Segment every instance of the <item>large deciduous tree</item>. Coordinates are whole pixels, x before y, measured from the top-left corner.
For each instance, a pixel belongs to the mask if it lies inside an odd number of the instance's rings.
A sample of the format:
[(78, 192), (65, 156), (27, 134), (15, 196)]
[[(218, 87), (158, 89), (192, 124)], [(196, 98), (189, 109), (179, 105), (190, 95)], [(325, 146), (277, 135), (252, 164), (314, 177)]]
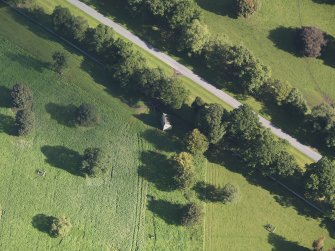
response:
[(299, 30), (299, 35), (301, 47), (301, 51), (304, 56), (311, 57), (317, 57), (321, 56), (322, 49), (327, 45), (327, 40), (325, 36), (325, 33), (319, 29), (315, 27), (302, 27), (300, 31)]
[(193, 165), (193, 161), (192, 155), (186, 152), (182, 152), (178, 154), (174, 156), (173, 155), (172, 162), (173, 168), (175, 172), (174, 179), (175, 183), (177, 187), (183, 189), (190, 188), (194, 185), (195, 179), (194, 169)]

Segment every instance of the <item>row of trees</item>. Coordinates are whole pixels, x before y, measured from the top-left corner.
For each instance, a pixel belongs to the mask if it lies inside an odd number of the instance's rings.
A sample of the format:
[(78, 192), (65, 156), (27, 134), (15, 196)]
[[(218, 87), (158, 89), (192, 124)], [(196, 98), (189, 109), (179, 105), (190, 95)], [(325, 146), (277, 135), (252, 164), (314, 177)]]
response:
[(85, 48), (90, 53), (97, 57), (105, 65), (108, 70), (112, 72), (114, 79), (118, 81), (122, 87), (138, 91), (149, 97), (160, 101), (161, 103), (174, 109), (179, 109), (188, 100), (189, 92), (183, 86), (178, 78), (166, 76), (162, 70), (157, 68), (153, 69), (147, 66), (145, 59), (137, 52), (136, 53), (131, 44), (115, 36), (114, 31), (110, 28), (101, 24), (94, 28), (89, 27), (87, 21), (80, 17), (76, 17), (71, 14), (68, 9), (57, 6), (52, 15), (52, 21), (54, 29), (70, 40)]
[(30, 134), (33, 130), (35, 126), (35, 116), (33, 110), (33, 94), (30, 88), (25, 84), (17, 84), (13, 86), (11, 92), (12, 104), (16, 111), (15, 121), (16, 131), (18, 136), (25, 136)]

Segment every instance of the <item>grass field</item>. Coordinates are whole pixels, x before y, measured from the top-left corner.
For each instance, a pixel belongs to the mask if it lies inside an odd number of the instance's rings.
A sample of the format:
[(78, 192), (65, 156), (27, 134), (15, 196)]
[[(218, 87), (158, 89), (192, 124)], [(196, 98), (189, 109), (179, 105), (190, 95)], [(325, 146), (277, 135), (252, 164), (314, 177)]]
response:
[[(267, 181), (257, 185), (231, 170), (236, 169), (235, 164), (227, 163), (225, 168), (210, 163), (207, 168), (207, 181), (216, 184), (224, 184), (228, 182), (239, 185), (242, 195), (241, 201), (235, 205), (207, 204), (206, 209), (204, 242), (201, 227), (188, 230), (178, 225), (179, 209), (186, 202), (185, 197), (194, 197), (194, 194), (182, 194), (171, 189), (166, 159), (169, 154), (181, 149), (177, 139), (165, 136), (151, 126), (158, 126), (159, 113), (138, 114), (139, 110), (127, 105), (121, 101), (128, 100), (106, 77), (104, 72), (69, 49), (62, 46), (55, 39), (1, 5), (0, 8), (0, 69), (1, 74), (0, 89), (0, 142), (6, 146), (0, 155), (2, 166), (0, 204), (6, 210), (0, 222), (0, 248), (6, 250), (55, 250), (192, 250), (272, 250), (284, 251), (306, 250), (291, 243), (298, 241), (302, 246), (309, 247), (311, 240), (322, 235), (327, 237), (327, 249), (331, 243), (328, 231), (319, 225), (319, 221), (307, 217), (301, 208), (308, 207)], [(8, 88), (18, 81), (25, 81), (33, 88), (35, 96), (35, 110), (38, 120), (36, 131), (31, 137), (21, 139), (10, 135), (14, 114), (8, 107)], [(76, 168), (83, 150), (89, 146), (98, 146), (108, 149), (113, 174), (102, 179), (86, 179), (77, 175)], [(97, 127), (86, 130), (73, 128), (66, 123), (70, 109), (82, 102), (94, 103), (103, 115), (103, 122)], [(72, 233), (62, 241), (50, 238), (36, 220), (38, 214), (69, 216), (74, 226)], [(55, 50), (67, 50), (70, 55), (70, 68), (62, 78), (47, 69), (46, 64)], [(278, 236), (269, 237), (262, 226), (267, 223), (276, 224)], [(45, 179), (36, 177), (35, 172), (38, 168), (47, 170)], [(203, 160), (199, 160), (198, 169), (205, 166)], [(100, 84), (110, 85), (111, 90)], [(271, 195), (267, 190), (274, 191)]]
[(215, 34), (227, 34), (233, 43), (242, 43), (254, 52), (255, 55), (272, 68), (273, 76), (282, 80), (286, 80), (303, 92), (310, 104), (314, 105), (324, 101), (328, 101), (335, 102), (335, 59), (334, 55), (335, 51), (334, 41), (332, 46), (325, 52), (326, 56), (319, 59), (307, 59), (300, 56), (295, 41), (295, 29), (304, 26), (314, 26), (318, 27), (333, 37), (335, 37), (335, 28), (333, 24), (335, 19), (335, 5), (312, 0), (263, 0), (260, 11), (249, 19), (237, 19), (233, 16), (232, 5), (234, 0), (195, 0), (204, 10), (205, 23), (209, 26), (210, 31)]
[[(0, 4), (0, 70), (1, 74), (0, 89), (0, 140), (2, 148), (0, 156), (1, 167), (0, 202), (4, 212), (0, 222), (0, 250), (145, 250), (146, 239), (150, 239), (152, 218), (155, 222), (154, 245), (159, 250), (175, 249), (177, 242), (179, 250), (196, 250), (193, 245), (202, 246), (202, 236), (198, 229), (189, 230), (173, 224), (169, 221), (174, 215), (161, 209), (161, 203), (168, 205), (184, 205), (186, 201), (182, 194), (176, 191), (167, 192), (159, 190), (151, 179), (157, 179), (156, 161), (160, 161), (160, 166), (166, 164), (167, 150), (175, 149), (173, 141), (146, 124), (158, 120), (157, 114), (138, 114), (139, 110), (126, 105), (118, 89), (113, 88), (113, 83), (109, 83), (106, 74), (95, 65), (85, 60), (70, 49), (63, 46), (52, 37)], [(12, 130), (14, 113), (9, 107), (9, 87), (23, 80), (33, 89), (37, 122), (36, 131), (27, 138), (12, 137)], [(102, 178), (90, 179), (80, 176), (78, 171), (83, 150), (90, 146), (101, 147), (107, 151), (112, 172)], [(72, 115), (73, 108), (83, 102), (93, 103), (102, 115), (102, 123), (94, 128), (85, 129), (72, 127), (68, 122)], [(65, 215), (70, 218), (73, 226), (71, 234), (62, 240), (51, 238), (45, 232), (44, 220), (48, 216), (60, 216)], [(46, 66), (54, 50), (65, 50), (70, 56), (70, 67), (61, 78)], [(47, 173), (44, 179), (35, 175), (36, 169), (44, 169)], [(143, 169), (152, 174), (150, 177), (144, 174)], [(107, 89), (103, 84), (111, 85), (111, 89)], [(165, 144), (160, 147), (161, 141)], [(147, 195), (151, 198), (149, 203)]]

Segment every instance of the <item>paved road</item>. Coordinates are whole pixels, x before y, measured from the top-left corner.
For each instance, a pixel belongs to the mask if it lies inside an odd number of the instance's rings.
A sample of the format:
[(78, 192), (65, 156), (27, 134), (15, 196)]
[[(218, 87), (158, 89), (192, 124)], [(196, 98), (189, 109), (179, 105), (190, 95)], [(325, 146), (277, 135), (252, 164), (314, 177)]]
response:
[[(196, 83), (234, 108), (238, 108), (241, 104), (239, 101), (213, 86), (194, 73), (189, 69), (176, 61), (169, 56), (159, 51), (143, 41), (138, 37), (133, 34), (120, 25), (96, 11), (96, 10), (78, 0), (69, 0), (67, 1), (83, 11), (107, 26), (112, 27), (114, 31), (121, 35), (156, 57), (174, 69), (195, 82)], [(278, 137), (286, 140), (295, 148), (315, 161), (317, 161), (322, 157), (320, 154), (309, 147), (300, 143), (294, 138), (284, 132), (280, 129), (271, 124), (272, 123), (261, 116), (259, 116), (260, 121), (264, 127), (268, 128)]]

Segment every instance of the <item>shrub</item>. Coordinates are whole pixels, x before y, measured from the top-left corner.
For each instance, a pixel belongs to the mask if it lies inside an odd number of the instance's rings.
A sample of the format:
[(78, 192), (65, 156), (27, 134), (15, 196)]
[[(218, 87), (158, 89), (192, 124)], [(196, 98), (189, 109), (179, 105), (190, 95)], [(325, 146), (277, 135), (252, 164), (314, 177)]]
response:
[(325, 103), (323, 103), (312, 108), (311, 115), (310, 113), (307, 117), (306, 115), (306, 121), (310, 126), (313, 130), (319, 133), (326, 132), (332, 128), (335, 124), (335, 112), (334, 108), (329, 105)]
[(237, 0), (237, 6), (238, 16), (247, 18), (251, 16), (259, 9), (260, 5), (260, 0)]
[(52, 66), (52, 67), (57, 73), (62, 74), (64, 70), (68, 65), (68, 58), (66, 54), (62, 52), (56, 51), (52, 56), (53, 61)]
[(321, 54), (322, 49), (326, 46), (327, 43), (327, 39), (325, 37), (325, 33), (319, 29), (314, 27), (302, 27), (299, 33), (299, 35), (301, 46), (301, 51), (304, 56), (311, 57), (319, 57)]
[(64, 217), (54, 218), (53, 220), (50, 229), (50, 235), (54, 237), (65, 237), (70, 231), (72, 227), (72, 226), (69, 219), (63, 216)]
[(176, 155), (172, 158), (173, 166), (175, 171), (174, 180), (177, 187), (183, 189), (189, 188), (193, 186), (195, 181), (194, 167), (193, 166), (192, 157), (193, 156), (188, 153), (184, 152), (181, 153)]
[(89, 104), (84, 103), (78, 107), (76, 111), (76, 123), (80, 126), (91, 126), (96, 124), (99, 122), (100, 118), (99, 114), (97, 110), (94, 106)]
[(228, 182), (222, 189), (220, 193), (222, 193), (223, 202), (226, 203), (231, 203), (237, 201), (239, 197), (239, 191), (238, 187), (235, 186), (229, 183)]
[(103, 151), (99, 148), (86, 148), (84, 152), (83, 160), (82, 165), (82, 170), (90, 176), (94, 177), (98, 176), (106, 171), (105, 157)]
[(195, 203), (189, 203), (184, 207), (182, 216), (181, 221), (182, 225), (185, 226), (189, 226), (187, 227), (198, 225), (201, 221), (203, 217), (203, 212), (200, 206), (201, 205), (199, 205)]
[(298, 89), (294, 88), (293, 88), (288, 95), (284, 103), (287, 106), (291, 113), (299, 115), (304, 115), (308, 110), (307, 102), (302, 94)]
[(30, 109), (32, 108), (33, 100), (33, 95), (31, 89), (25, 84), (18, 84), (14, 85), (11, 91), (12, 102), (14, 107), (20, 109)]
[(17, 134), (20, 136), (25, 136), (29, 134), (33, 131), (35, 123), (35, 119), (34, 114), (31, 109), (21, 109), (23, 110), (19, 110), (16, 114), (15, 121), (15, 125), (17, 129)]
[(209, 143), (205, 135), (204, 135), (197, 129), (195, 129), (187, 135), (185, 139), (185, 147), (187, 151), (193, 154), (198, 155), (202, 154), (208, 149), (209, 145)]
[(289, 84), (290, 83), (280, 81), (280, 80), (270, 78), (266, 81), (262, 87), (262, 91), (261, 93), (263, 100), (269, 101), (275, 103), (276, 105), (280, 106), (284, 103), (293, 87)]

